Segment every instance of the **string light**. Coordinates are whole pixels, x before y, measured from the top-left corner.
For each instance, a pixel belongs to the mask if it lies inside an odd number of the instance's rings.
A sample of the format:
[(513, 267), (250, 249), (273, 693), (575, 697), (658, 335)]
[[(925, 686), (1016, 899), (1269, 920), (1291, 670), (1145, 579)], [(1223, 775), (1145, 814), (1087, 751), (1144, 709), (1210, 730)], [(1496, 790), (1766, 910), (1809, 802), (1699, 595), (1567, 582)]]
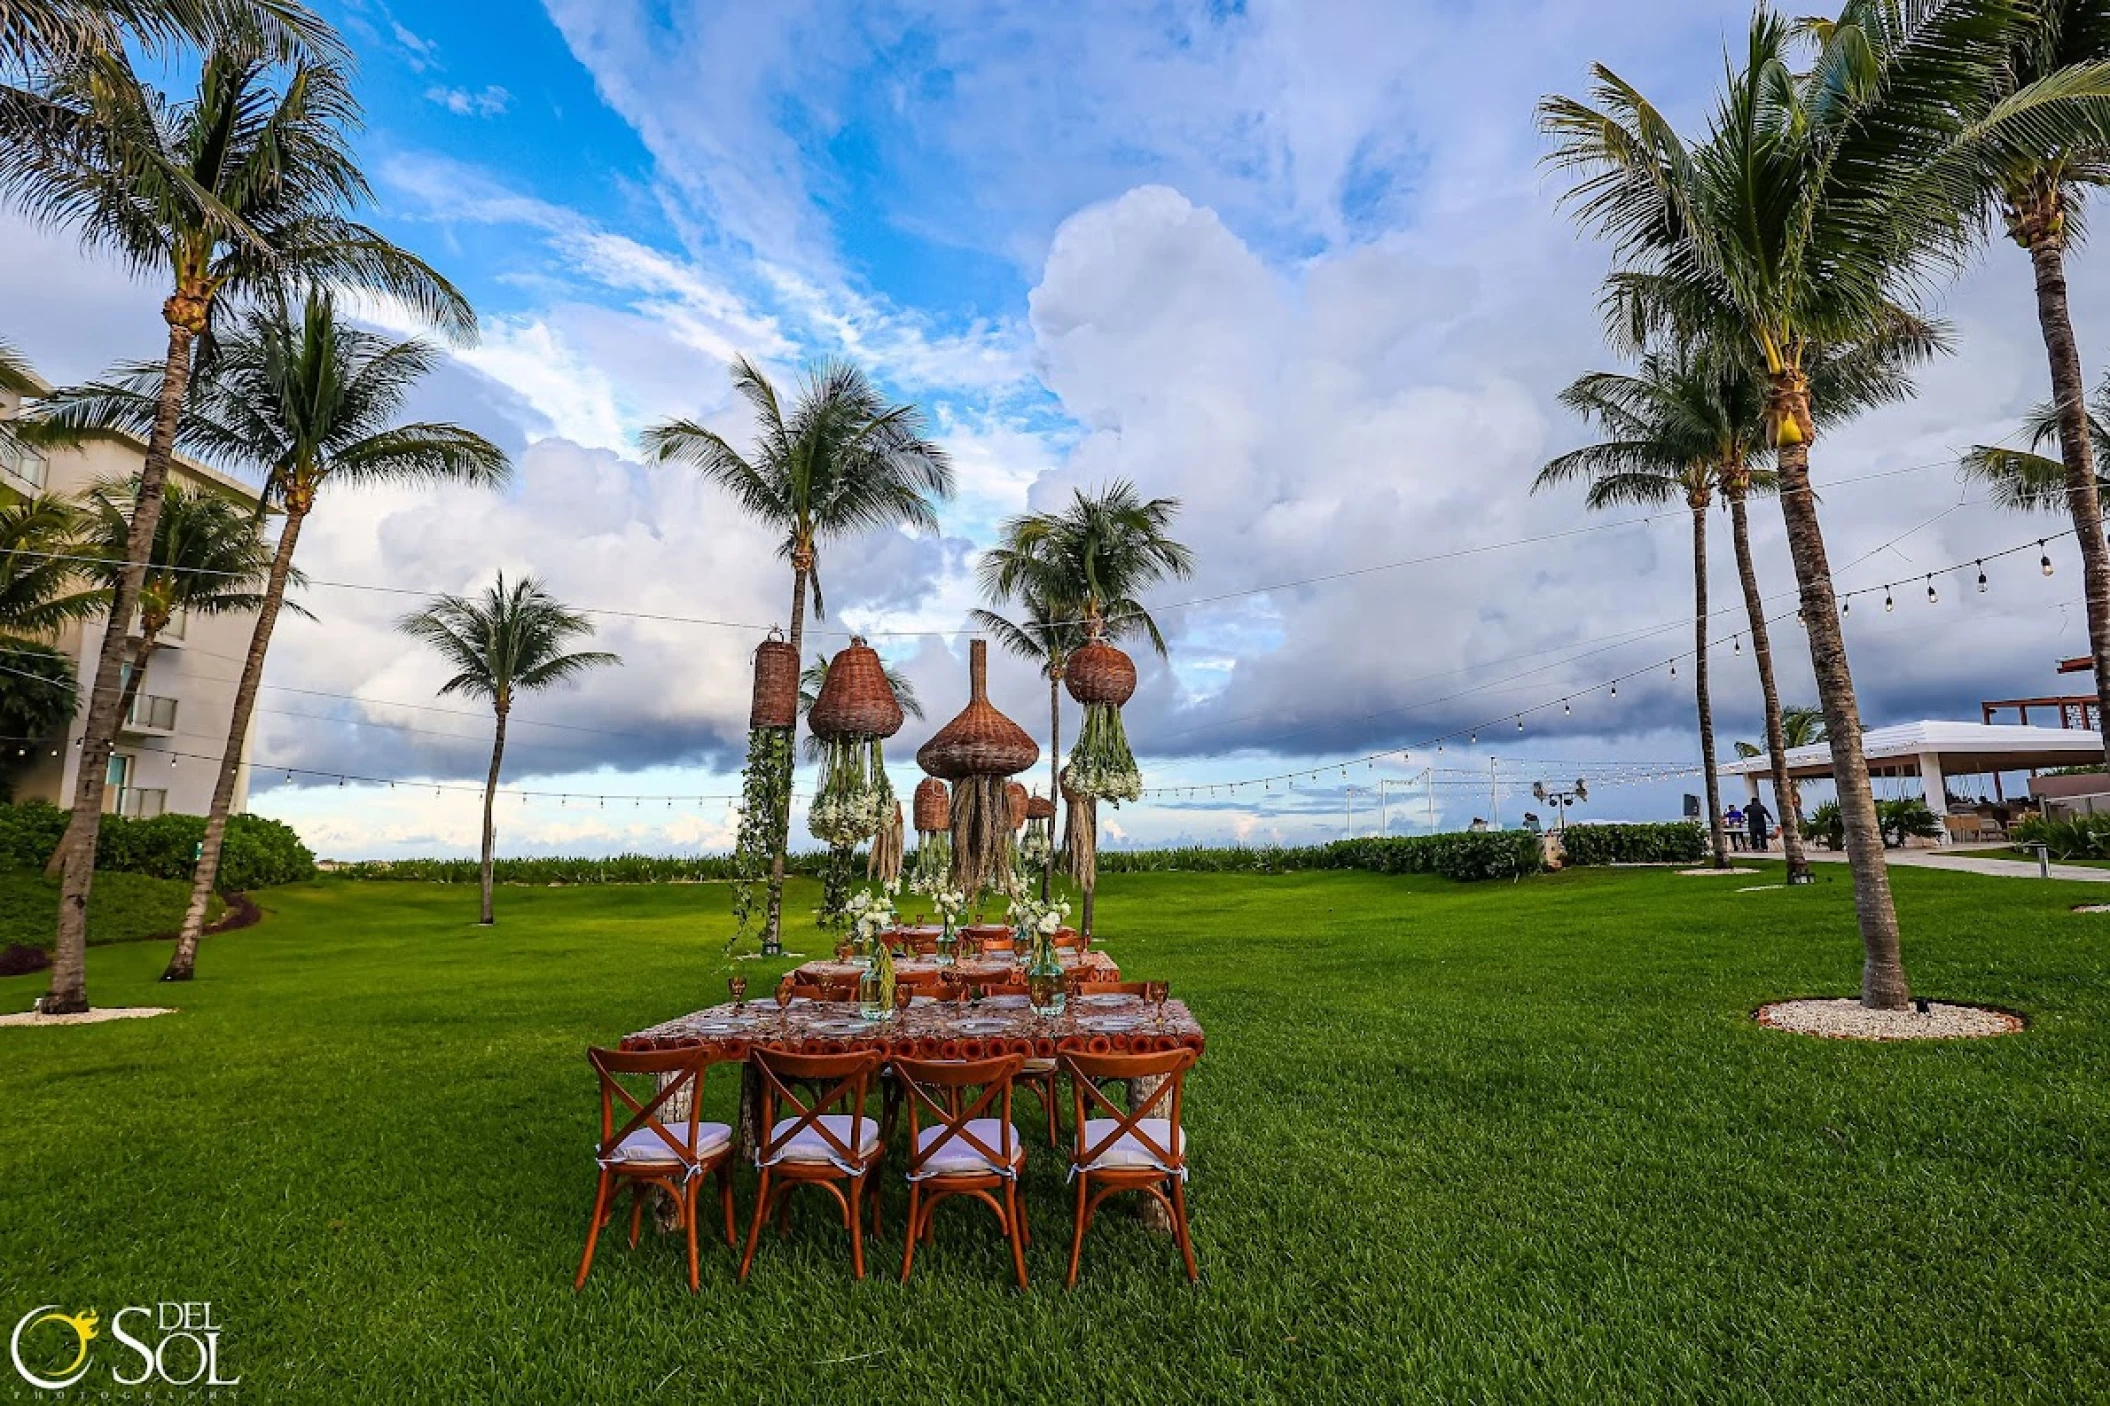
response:
[(1677, 677), (1678, 670), (1676, 660), (1671, 660), (1669, 666), (1669, 676), (1674, 679)]
[(1851, 594), (1842, 598), (1841, 609), (1841, 613), (1842, 617), (1850, 613)]
[(1572, 715), (1572, 709), (1568, 700), (1563, 700), (1563, 712), (1564, 716), (1568, 715)]
[(1895, 604), (1889, 587), (1886, 586), (1884, 606), (1886, 613), (1894, 611)]
[(1983, 563), (1981, 559), (1977, 564), (1978, 568), (1977, 585), (1978, 592), (1982, 594), (1986, 593), (1988, 589), (1988, 579), (1983, 567)]
[(2038, 543), (2041, 552), (2040, 563), (2041, 574), (2050, 578), (2054, 573), (2054, 566), (2045, 547), (2044, 541), (2040, 539)]
[(1516, 728), (1519, 733), (1524, 732), (1524, 721), (1522, 715), (1519, 715), (1516, 720)]
[(1741, 655), (1741, 636), (1739, 635), (1734, 638), (1733, 654)]
[(1937, 591), (1934, 585), (1930, 574), (1927, 579), (1927, 598), (1930, 604), (1937, 604), (1939, 599)]
[(1618, 695), (1618, 685), (1616, 680), (1610, 685), (1610, 697), (1616, 699)]

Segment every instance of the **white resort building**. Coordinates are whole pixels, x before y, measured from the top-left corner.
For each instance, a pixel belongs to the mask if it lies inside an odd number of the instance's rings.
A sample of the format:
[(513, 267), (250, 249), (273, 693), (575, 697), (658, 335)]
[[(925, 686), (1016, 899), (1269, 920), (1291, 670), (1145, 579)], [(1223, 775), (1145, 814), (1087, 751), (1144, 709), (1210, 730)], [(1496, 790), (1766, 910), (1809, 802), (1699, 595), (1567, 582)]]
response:
[[(231, 719), (236, 683), (256, 619), (254, 611), (193, 618), (179, 614), (161, 636), (143, 686), (120, 730), (111, 762), (104, 810), (142, 818), (169, 812), (204, 814), (209, 808), (220, 755)], [(66, 627), (52, 643), (73, 660), (80, 684), (80, 706), (66, 732), (39, 743), (6, 742), (18, 751), (12, 795), (15, 801), (46, 800), (64, 807), (71, 805), (95, 666), (107, 621), (99, 617)], [(144, 456), (143, 443), (100, 441), (48, 452), (0, 443), (0, 502), (40, 496), (75, 498), (96, 484), (137, 474)], [(257, 492), (239, 481), (179, 455), (171, 479), (254, 506)], [(249, 783), (247, 737), (232, 809), (245, 812)], [(20, 399), (0, 389), (0, 420), (13, 416)]]

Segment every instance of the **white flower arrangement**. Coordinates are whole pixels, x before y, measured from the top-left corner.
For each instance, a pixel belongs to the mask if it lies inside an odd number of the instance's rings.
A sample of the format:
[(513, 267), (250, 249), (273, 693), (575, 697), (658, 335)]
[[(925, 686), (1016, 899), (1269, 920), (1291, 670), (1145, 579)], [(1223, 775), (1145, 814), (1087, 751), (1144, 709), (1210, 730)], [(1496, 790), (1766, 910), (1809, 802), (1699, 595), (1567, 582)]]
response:
[(845, 916), (851, 920), (853, 932), (858, 939), (868, 942), (876, 941), (879, 935), (896, 927), (899, 922), (889, 894), (860, 890), (852, 895), (845, 906)]
[(1008, 912), (1015, 926), (1025, 931), (1051, 937), (1060, 930), (1070, 911), (1070, 905), (1065, 902), (1043, 903), (1029, 894), (1020, 894), (1012, 898)]
[(967, 896), (958, 890), (949, 888), (941, 888), (933, 891), (927, 895), (943, 921), (955, 920), (965, 912), (968, 906)]

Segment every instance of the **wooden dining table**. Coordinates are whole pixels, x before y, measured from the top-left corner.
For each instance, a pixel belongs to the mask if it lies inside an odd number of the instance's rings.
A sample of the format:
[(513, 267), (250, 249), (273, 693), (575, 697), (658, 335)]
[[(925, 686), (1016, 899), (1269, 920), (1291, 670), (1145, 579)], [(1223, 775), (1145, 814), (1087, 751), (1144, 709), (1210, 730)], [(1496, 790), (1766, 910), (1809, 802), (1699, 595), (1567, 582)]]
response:
[[(967, 981), (986, 984), (1023, 983), (1025, 978), (1023, 967), (1024, 954), (1004, 953), (987, 955), (975, 961), (956, 961), (952, 967)], [(1121, 971), (1112, 958), (1102, 951), (1089, 950), (1081, 954), (1069, 949), (1058, 949), (1057, 955), (1066, 975), (1075, 971), (1085, 981), (1112, 982), (1121, 980)], [(838, 985), (856, 981), (863, 969), (855, 964), (829, 959), (815, 959), (805, 962), (790, 974), (796, 983), (808, 985)], [(893, 959), (897, 979), (920, 979), (919, 984), (935, 983), (941, 968), (933, 956), (903, 955)]]
[[(1139, 995), (1111, 994), (1074, 997), (1059, 1016), (1036, 1015), (1024, 996), (994, 996), (978, 1001), (916, 996), (908, 1007), (881, 1019), (862, 1019), (854, 1002), (795, 999), (780, 1007), (773, 999), (721, 1003), (626, 1035), (620, 1046), (627, 1051), (706, 1049), (723, 1059), (745, 1062), (755, 1048), (801, 1053), (837, 1053), (875, 1049), (890, 1057), (974, 1060), (1014, 1053), (1047, 1059), (1063, 1052), (1146, 1053), (1186, 1047), (1201, 1053), (1205, 1043), (1202, 1028), (1184, 1001), (1166, 1000), (1161, 1010)], [(735, 1134), (735, 1158), (746, 1161), (760, 1132), (761, 1081), (750, 1063), (743, 1071), (741, 1103)], [(1150, 1093), (1157, 1080), (1135, 1080), (1128, 1086), (1131, 1102)], [(1149, 1212), (1150, 1202), (1143, 1219), (1152, 1230), (1170, 1233), (1170, 1219)], [(668, 1117), (683, 1112), (670, 1106)]]

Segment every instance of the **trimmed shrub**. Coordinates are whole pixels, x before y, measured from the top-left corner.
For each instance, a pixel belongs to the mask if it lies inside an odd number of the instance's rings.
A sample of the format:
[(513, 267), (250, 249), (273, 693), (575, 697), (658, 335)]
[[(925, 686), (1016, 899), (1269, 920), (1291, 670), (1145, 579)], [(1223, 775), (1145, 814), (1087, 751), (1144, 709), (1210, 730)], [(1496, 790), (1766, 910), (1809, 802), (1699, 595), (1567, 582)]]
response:
[(39, 947), (21, 943), (11, 943), (0, 949), (0, 977), (25, 975), (47, 969), (51, 964), (51, 954)]
[(2110, 858), (2110, 814), (2094, 814), (2058, 820), (2035, 817), (2016, 822), (2010, 836), (2018, 849), (2026, 850), (2029, 845), (2044, 844), (2053, 860), (2098, 859)]
[[(621, 884), (720, 881), (738, 878), (736, 861), (732, 855), (664, 856), (626, 854), (609, 857), (539, 857), (497, 858), (494, 863), (494, 882), (505, 884), (538, 885), (561, 884)], [(481, 864), (477, 859), (417, 859), (336, 864), (332, 872), (341, 877), (364, 880), (478, 884)], [(828, 858), (824, 850), (787, 855), (786, 874), (820, 878)], [(860, 850), (855, 861), (860, 870), (864, 860)]]
[(1097, 862), (1102, 873), (1169, 872), (1245, 872), (1268, 873), (1331, 869), (1353, 869), (1384, 873), (1432, 873), (1460, 881), (1508, 878), (1541, 871), (1543, 864), (1538, 836), (1526, 831), (1447, 832), (1425, 836), (1357, 838), (1308, 847), (1186, 847), (1152, 850), (1100, 850)]
[[(168, 814), (144, 820), (105, 815), (98, 831), (97, 870), (133, 873), (168, 879), (189, 880), (206, 823), (203, 816)], [(243, 890), (306, 880), (315, 874), (314, 856), (288, 825), (265, 817), (244, 814), (229, 817), (219, 877), (222, 888)], [(42, 868), (64, 833), (68, 812), (43, 801), (0, 808), (0, 865), (17, 868)]]
[(1677, 821), (1652, 824), (1572, 824), (1560, 833), (1568, 866), (1652, 863), (1698, 863), (1706, 858), (1707, 835), (1695, 821)]

